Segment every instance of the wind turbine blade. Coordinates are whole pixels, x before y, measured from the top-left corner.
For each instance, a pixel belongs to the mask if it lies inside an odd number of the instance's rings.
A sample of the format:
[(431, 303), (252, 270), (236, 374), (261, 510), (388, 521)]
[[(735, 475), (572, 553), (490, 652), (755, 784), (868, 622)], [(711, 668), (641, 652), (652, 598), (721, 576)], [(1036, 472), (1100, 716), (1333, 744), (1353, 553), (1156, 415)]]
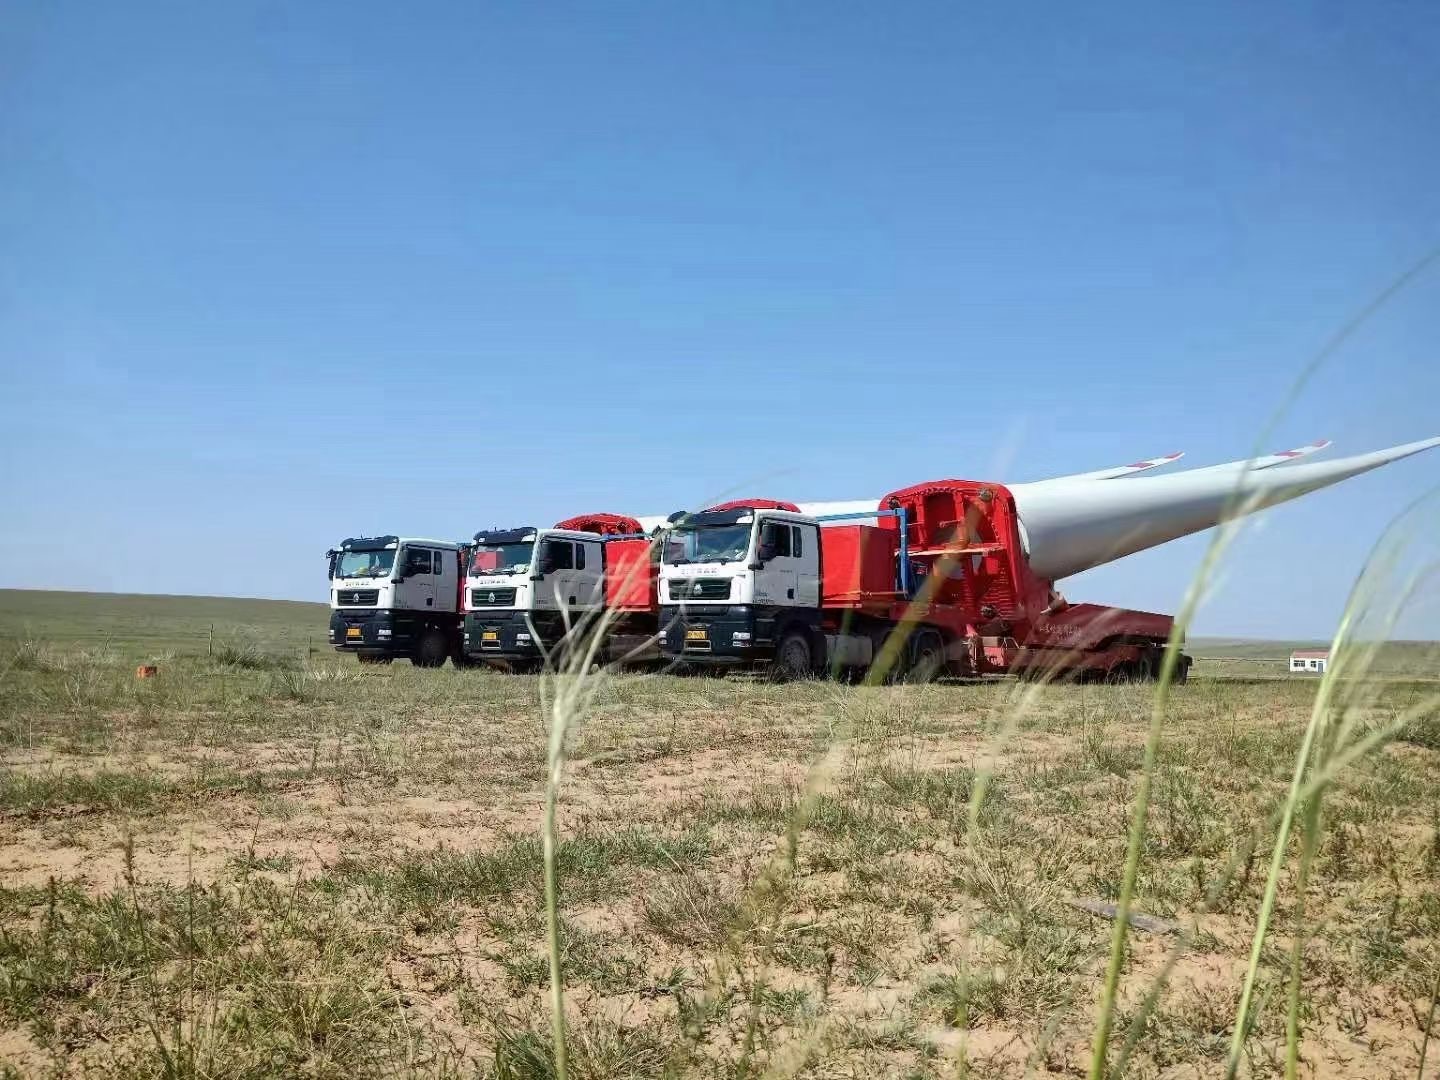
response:
[(1257, 471), (1288, 464), (1318, 452), (1332, 445), (1331, 440), (1324, 439), (1295, 448), (1258, 457), (1219, 464), (1186, 471), (1184, 475), (1205, 474), (1222, 472), (1237, 473), (1245, 471)]
[(1130, 464), (1031, 482), (1035, 485), (1071, 483), (1113, 479), (1145, 472), (1171, 463), (1185, 456), (1182, 451), (1160, 457), (1138, 461)]
[(1141, 477), (1122, 484), (1074, 485), (1019, 485), (1011, 487), (1024, 531), (1032, 569), (1042, 577), (1057, 580), (1286, 501), (1440, 445), (1438, 437), (1361, 455), (1273, 470), (1215, 467), (1157, 477)]

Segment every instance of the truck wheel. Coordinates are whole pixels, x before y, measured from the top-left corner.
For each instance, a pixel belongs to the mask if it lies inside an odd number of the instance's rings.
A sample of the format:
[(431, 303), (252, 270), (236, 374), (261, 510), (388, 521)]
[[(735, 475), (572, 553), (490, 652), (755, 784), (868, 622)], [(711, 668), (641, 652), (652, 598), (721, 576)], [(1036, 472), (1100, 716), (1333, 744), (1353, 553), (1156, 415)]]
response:
[(790, 630), (783, 635), (777, 647), (772, 669), (776, 677), (787, 681), (806, 678), (814, 673), (814, 665), (810, 642), (806, 634), (800, 630)]
[(437, 668), (444, 664), (449, 651), (445, 636), (440, 630), (432, 628), (425, 632), (415, 653), (412, 658), (412, 662), (416, 667)]
[(943, 672), (946, 663), (944, 641), (937, 631), (925, 629), (917, 632), (911, 643), (911, 658), (905, 680), (912, 683), (931, 683)]

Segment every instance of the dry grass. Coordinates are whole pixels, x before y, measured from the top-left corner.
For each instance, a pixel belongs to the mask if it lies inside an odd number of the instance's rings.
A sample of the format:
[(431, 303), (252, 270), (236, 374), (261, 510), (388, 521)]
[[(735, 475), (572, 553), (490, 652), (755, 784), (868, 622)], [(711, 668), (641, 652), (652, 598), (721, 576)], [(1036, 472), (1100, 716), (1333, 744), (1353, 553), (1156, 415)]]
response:
[[(0, 717), (0, 1026), (0, 1058), (21, 1074), (552, 1076), (540, 824), (548, 749), (539, 679), (472, 671), (364, 670), (337, 661), (271, 666), (177, 656), (145, 683), (120, 659), (35, 646), (5, 670)], [(1112, 928), (1067, 901), (1117, 896), (1149, 717), (1150, 692), (1135, 686), (1043, 690), (992, 762), (983, 756), (998, 725), (1016, 719), (1012, 684), (872, 687), (631, 676), (606, 682), (572, 739), (560, 810), (560, 930), (572, 1076), (749, 1075), (954, 1075), (962, 1043), (969, 1075), (1084, 1074)], [(1127, 940), (1116, 1039), (1135, 1033), (1131, 1074), (1184, 1076), (1222, 1072), (1274, 830), (1317, 685), (1202, 682), (1176, 690), (1158, 757), (1135, 908), (1195, 929), (1152, 1011), (1139, 1014), (1172, 941), (1136, 933)], [(1440, 953), (1440, 742), (1429, 719), (1345, 772), (1325, 803), (1325, 831), (1307, 878), (1301, 1007), (1303, 1064), (1317, 1075), (1414, 1075)], [(1296, 929), (1294, 871), (1287, 866), (1260, 969), (1257, 1012), (1241, 1071), (1264, 1076), (1283, 1068), (1289, 943)], [(1425, 691), (1389, 683), (1356, 724), (1382, 725)], [(815, 761), (834, 755), (789, 849), (785, 840)], [(978, 774), (993, 775), (973, 832), (967, 820)]]

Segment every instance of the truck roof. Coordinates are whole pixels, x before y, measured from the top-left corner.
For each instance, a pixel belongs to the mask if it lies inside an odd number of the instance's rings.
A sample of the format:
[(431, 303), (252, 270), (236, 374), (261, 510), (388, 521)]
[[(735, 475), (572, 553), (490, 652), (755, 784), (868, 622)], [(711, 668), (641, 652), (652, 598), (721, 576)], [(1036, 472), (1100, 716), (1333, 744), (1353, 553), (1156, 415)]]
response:
[(462, 545), (456, 542), (414, 537), (400, 537), (394, 535), (348, 538), (341, 543), (340, 551), (375, 551), (396, 548), (403, 543), (413, 543), (450, 550), (458, 550)]
[(484, 545), (510, 544), (534, 540), (542, 536), (578, 540), (603, 542), (620, 538), (605, 534), (572, 529), (523, 527), (515, 529), (489, 531), (476, 533), (474, 537), (474, 543)]
[(756, 515), (782, 520), (802, 522), (811, 520), (805, 514), (784, 509), (764, 507), (737, 507), (722, 510), (704, 511), (687, 515), (673, 524), (680, 527), (699, 527), (731, 525), (753, 521)]
[(505, 544), (516, 543), (534, 539), (538, 530), (532, 526), (526, 526), (517, 528), (505, 529), (495, 529), (477, 532), (473, 539), (476, 544)]

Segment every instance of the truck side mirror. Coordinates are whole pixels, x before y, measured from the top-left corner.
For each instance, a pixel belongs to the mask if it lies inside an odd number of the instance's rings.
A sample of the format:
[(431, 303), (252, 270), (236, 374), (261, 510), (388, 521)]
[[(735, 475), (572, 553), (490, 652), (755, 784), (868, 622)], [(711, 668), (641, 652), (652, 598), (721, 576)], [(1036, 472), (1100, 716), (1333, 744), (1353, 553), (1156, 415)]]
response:
[(762, 564), (766, 563), (772, 560), (776, 557), (776, 551), (774, 543), (761, 543), (757, 549), (757, 561)]

